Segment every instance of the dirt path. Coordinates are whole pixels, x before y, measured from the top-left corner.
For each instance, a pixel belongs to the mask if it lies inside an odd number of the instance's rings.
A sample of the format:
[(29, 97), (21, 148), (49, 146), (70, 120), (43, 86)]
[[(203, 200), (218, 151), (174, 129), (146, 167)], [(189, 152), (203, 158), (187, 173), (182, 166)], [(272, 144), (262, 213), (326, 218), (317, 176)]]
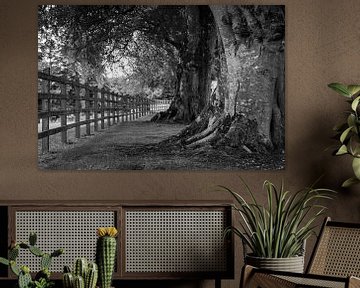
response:
[(131, 122), (122, 123), (97, 133), (93, 136), (82, 138), (74, 144), (68, 145), (65, 149), (39, 156), (39, 167), (44, 169), (75, 170), (247, 170), (251, 169), (258, 170), (284, 169), (285, 161), (284, 152), (272, 153), (250, 153), (240, 148), (223, 147), (215, 148), (209, 145), (193, 149), (184, 147), (177, 141), (164, 141), (179, 133), (186, 126), (178, 124), (161, 124), (149, 122), (150, 116)]
[(82, 170), (93, 169), (97, 170), (110, 169), (140, 169), (136, 160), (144, 159), (144, 155), (134, 155), (130, 158), (125, 156), (125, 158), (119, 157), (122, 152), (136, 149), (141, 147), (142, 149), (149, 148), (166, 139), (179, 133), (185, 126), (178, 124), (163, 124), (153, 123), (148, 120), (152, 117), (147, 116), (136, 120), (137, 121), (123, 123), (116, 125), (93, 136), (81, 138), (72, 148), (65, 149), (64, 151), (51, 153), (39, 156), (39, 167), (47, 169), (61, 169)]

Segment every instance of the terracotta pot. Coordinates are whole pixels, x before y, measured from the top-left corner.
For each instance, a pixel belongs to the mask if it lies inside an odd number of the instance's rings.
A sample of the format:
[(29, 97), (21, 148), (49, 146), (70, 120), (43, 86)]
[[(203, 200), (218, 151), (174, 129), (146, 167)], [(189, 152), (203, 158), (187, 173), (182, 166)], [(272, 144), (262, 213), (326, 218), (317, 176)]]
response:
[(257, 257), (249, 255), (246, 255), (245, 259), (245, 263), (252, 266), (260, 268), (273, 270), (278, 271), (282, 271), (302, 273), (304, 272), (304, 256), (298, 256), (286, 258), (269, 258)]

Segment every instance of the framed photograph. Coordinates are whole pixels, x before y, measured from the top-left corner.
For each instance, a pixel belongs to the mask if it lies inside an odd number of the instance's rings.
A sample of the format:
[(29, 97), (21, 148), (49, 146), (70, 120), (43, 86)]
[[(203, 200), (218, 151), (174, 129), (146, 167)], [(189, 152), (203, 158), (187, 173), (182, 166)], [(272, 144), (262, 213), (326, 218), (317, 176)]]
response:
[(38, 5), (38, 164), (40, 169), (65, 170), (264, 170), (285, 169), (285, 7), (281, 5), (170, 5), (67, 6), (61, 5)]

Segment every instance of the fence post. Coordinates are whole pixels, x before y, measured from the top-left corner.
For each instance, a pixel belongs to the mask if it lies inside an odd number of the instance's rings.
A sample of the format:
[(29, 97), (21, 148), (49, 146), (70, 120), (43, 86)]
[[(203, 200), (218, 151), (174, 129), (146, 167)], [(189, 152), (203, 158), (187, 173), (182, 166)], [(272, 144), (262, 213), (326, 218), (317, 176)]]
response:
[(101, 92), (101, 129), (104, 129), (105, 127), (105, 118), (104, 120), (105, 114), (104, 112), (105, 106), (104, 89), (101, 89), (100, 94)]
[[(65, 78), (63, 83), (60, 83), (61, 95), (61, 117), (60, 115), (61, 123), (61, 127), (63, 127), (67, 125), (67, 96), (66, 89)], [(61, 132), (61, 139), (62, 143), (66, 144), (67, 142), (67, 129)]]
[(131, 97), (132, 109), (132, 114), (131, 112), (132, 118), (131, 116), (132, 120), (135, 120), (136, 106), (136, 102), (133, 96)]
[[(75, 100), (75, 123), (79, 123), (80, 121), (81, 104), (80, 101), (80, 87), (78, 82), (77, 81), (74, 85), (74, 90), (75, 96), (74, 94)], [(80, 129), (81, 129), (80, 125), (76, 125), (75, 128), (75, 136), (76, 138), (80, 138)]]
[(94, 107), (93, 112), (94, 110), (94, 131), (98, 132), (98, 95), (99, 91), (97, 87), (96, 88), (95, 87), (93, 91), (94, 99)]
[(112, 91), (111, 94), (112, 107), (113, 115), (113, 125), (115, 125), (116, 121), (116, 108), (115, 95)]
[[(43, 80), (41, 84), (41, 92), (45, 94), (46, 94), (46, 98), (42, 99), (41, 102), (41, 111), (43, 112), (47, 112), (46, 116), (42, 116), (42, 131), (48, 131), (49, 129), (49, 100), (50, 94), (49, 96), (50, 90), (50, 81), (46, 80)], [(49, 135), (41, 139), (42, 145), (41, 143), (42, 151), (43, 153), (49, 151)]]
[(116, 102), (117, 115), (118, 123), (120, 122), (120, 94), (115, 94), (117, 95), (116, 98), (117, 101)]
[(127, 121), (131, 121), (131, 100), (129, 95), (127, 95), (126, 98), (126, 105), (127, 109), (126, 118)]
[(121, 121), (123, 124), (124, 120), (124, 115), (125, 117), (124, 110), (124, 99), (123, 94), (120, 94), (119, 97), (119, 107), (121, 115)]
[(131, 104), (129, 95), (126, 95), (126, 121), (131, 121)]
[(108, 91), (107, 90), (106, 97), (107, 105), (107, 109), (108, 113), (107, 114), (107, 118), (108, 122), (107, 123), (109, 128), (111, 125), (111, 106), (110, 95)]
[(86, 123), (86, 135), (91, 135), (90, 122), (90, 88), (86, 83), (85, 86), (85, 113), (86, 117), (85, 118), (87, 122)]
[(134, 120), (138, 118), (138, 95), (135, 95), (135, 98), (133, 95), (134, 105)]

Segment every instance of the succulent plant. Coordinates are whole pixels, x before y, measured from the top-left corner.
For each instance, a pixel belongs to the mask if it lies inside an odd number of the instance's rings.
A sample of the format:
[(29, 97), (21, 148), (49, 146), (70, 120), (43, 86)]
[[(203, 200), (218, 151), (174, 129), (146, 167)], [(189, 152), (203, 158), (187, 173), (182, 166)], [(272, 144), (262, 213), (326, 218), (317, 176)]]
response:
[(77, 288), (85, 288), (85, 285), (83, 277), (79, 275), (77, 275), (74, 277), (73, 284), (74, 286), (72, 287)]
[[(50, 280), (50, 272), (49, 270), (53, 257), (57, 257), (64, 253), (63, 249), (58, 249), (51, 253), (52, 254), (45, 253), (38, 247), (36, 246), (37, 238), (36, 233), (30, 233), (29, 239), (29, 243), (22, 242), (18, 243), (12, 241), (8, 253), (8, 259), (0, 257), (0, 263), (5, 265), (10, 266), (11, 271), (18, 277), (18, 284), (19, 288), (44, 288), (51, 287), (52, 283)], [(27, 250), (34, 255), (41, 258), (40, 265), (41, 269), (35, 276), (35, 280), (33, 281), (31, 276), (29, 266), (19, 266), (16, 262), (20, 249)]]
[(98, 275), (98, 269), (97, 264), (92, 262), (88, 263), (87, 259), (83, 258), (77, 258), (74, 264), (74, 271), (72, 274), (70, 267), (66, 266), (64, 267), (64, 271), (62, 279), (63, 279), (63, 288), (95, 288), (97, 283)]
[(96, 263), (89, 263), (85, 278), (85, 288), (95, 288), (96, 286), (97, 281), (98, 277), (98, 267)]
[(99, 238), (97, 239), (96, 254), (96, 259), (99, 270), (99, 284), (100, 288), (110, 288), (111, 286), (112, 276), (114, 269), (116, 254), (116, 248), (117, 244), (116, 243), (117, 229), (114, 227), (102, 227), (97, 229), (97, 234)]

